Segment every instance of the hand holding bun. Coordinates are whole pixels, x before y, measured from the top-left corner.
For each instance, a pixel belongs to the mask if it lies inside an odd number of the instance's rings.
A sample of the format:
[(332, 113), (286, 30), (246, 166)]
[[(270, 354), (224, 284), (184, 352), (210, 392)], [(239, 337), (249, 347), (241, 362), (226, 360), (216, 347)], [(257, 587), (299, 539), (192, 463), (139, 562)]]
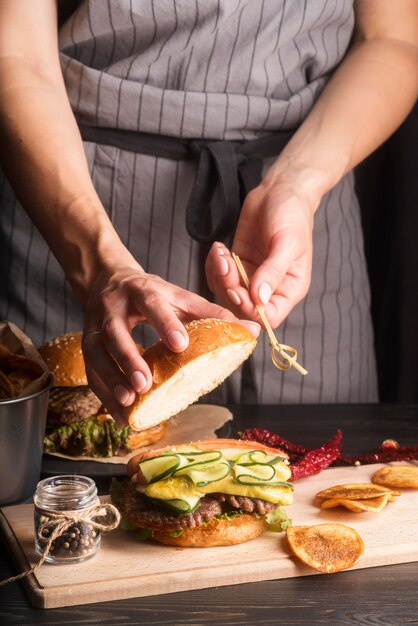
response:
[(193, 321), (185, 325), (189, 338), (189, 345), (183, 352), (177, 353), (171, 352), (161, 340), (144, 352), (142, 356), (150, 368), (153, 378), (153, 384), (149, 391), (142, 395), (138, 394), (133, 404), (124, 408), (124, 414), (131, 427), (137, 430), (150, 427), (178, 413), (220, 384), (250, 356), (256, 345), (256, 339), (245, 327), (237, 323), (218, 319), (203, 319)]

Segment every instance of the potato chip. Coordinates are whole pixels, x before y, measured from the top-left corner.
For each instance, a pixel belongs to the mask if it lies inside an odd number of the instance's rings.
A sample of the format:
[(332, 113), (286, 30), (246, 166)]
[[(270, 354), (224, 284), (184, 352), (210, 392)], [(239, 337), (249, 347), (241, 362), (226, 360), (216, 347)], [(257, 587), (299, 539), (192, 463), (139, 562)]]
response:
[(406, 465), (404, 466), (387, 466), (380, 469), (375, 472), (372, 477), (372, 482), (380, 486), (382, 485), (386, 487), (409, 488), (418, 488), (418, 466)]
[(25, 372), (32, 376), (34, 379), (42, 374), (43, 370), (39, 363), (33, 360), (21, 355), (11, 353), (7, 355), (3, 353), (0, 357), (0, 369), (5, 373), (9, 373), (18, 371)]
[(6, 399), (15, 397), (14, 388), (11, 382), (8, 377), (0, 369), (0, 399)]
[(395, 492), (388, 487), (383, 487), (383, 486), (371, 483), (359, 483), (355, 484), (349, 484), (337, 485), (316, 493), (316, 498), (323, 500), (327, 500), (335, 498), (344, 498), (352, 500), (360, 500), (379, 497), (383, 495), (400, 495), (399, 492)]
[(352, 528), (342, 524), (333, 523), (331, 524), (321, 524), (310, 526), (291, 526), (287, 528), (286, 535), (293, 553), (304, 563), (314, 569), (323, 573), (334, 573), (354, 566), (363, 554), (364, 544), (358, 532)]
[(0, 359), (4, 358), (2, 357), (7, 357), (12, 354), (13, 354), (4, 344), (0, 343)]
[(37, 375), (29, 373), (25, 371), (21, 370), (16, 371), (12, 372), (8, 375), (8, 378), (13, 387), (14, 392), (14, 396), (17, 397), (22, 394), (26, 387), (36, 379)]
[(389, 500), (390, 495), (386, 494), (376, 498), (370, 498), (362, 500), (353, 500), (345, 498), (335, 498), (323, 501), (321, 505), (321, 509), (327, 509), (342, 506), (351, 511), (356, 512), (371, 512), (378, 513), (383, 509)]
[(2, 344), (0, 344), (0, 399), (18, 397), (28, 385), (41, 375), (43, 371), (41, 366), (37, 362), (22, 355), (14, 354)]

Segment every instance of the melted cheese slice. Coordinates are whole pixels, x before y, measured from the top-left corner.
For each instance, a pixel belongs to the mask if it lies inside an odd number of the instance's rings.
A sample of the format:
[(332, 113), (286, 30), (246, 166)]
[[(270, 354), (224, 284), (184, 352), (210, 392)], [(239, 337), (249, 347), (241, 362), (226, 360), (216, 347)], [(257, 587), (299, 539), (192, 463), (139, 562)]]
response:
[[(277, 504), (288, 505), (293, 502), (293, 490), (289, 487), (274, 485), (269, 486), (255, 485), (242, 485), (235, 480), (231, 474), (225, 478), (201, 487), (198, 487), (186, 477), (169, 477), (163, 480), (147, 485), (143, 492), (147, 497), (164, 500), (170, 500), (181, 499), (185, 497), (202, 497), (206, 494), (213, 493), (223, 493), (231, 495), (259, 498), (269, 502)], [(276, 467), (276, 479), (286, 481), (290, 476), (290, 469), (284, 464), (284, 472), (278, 472)], [(279, 473), (284, 475), (279, 477)]]

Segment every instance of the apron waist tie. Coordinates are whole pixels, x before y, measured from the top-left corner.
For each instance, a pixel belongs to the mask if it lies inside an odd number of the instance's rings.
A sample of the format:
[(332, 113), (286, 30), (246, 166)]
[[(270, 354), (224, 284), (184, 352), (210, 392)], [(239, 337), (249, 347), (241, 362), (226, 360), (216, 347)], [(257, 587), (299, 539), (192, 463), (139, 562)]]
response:
[(186, 139), (118, 129), (79, 125), (82, 140), (112, 146), (128, 151), (175, 160), (191, 160), (197, 164), (197, 173), (186, 210), (186, 227), (190, 236), (200, 243), (209, 245), (216, 241), (231, 242), (238, 220), (242, 204), (247, 194), (261, 182), (263, 159), (278, 156), (293, 134), (293, 131), (282, 131), (252, 140), (236, 141), (197, 139)]

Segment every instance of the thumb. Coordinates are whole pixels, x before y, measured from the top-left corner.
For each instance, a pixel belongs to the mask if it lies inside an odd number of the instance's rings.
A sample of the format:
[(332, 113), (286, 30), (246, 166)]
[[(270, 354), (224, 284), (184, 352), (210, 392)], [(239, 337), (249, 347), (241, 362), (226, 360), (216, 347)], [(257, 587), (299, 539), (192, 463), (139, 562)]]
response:
[(286, 233), (281, 233), (272, 243), (270, 248), (269, 255), (253, 274), (250, 285), (250, 291), (253, 301), (261, 305), (265, 305), (269, 302), (272, 295), (278, 289), (290, 266), (300, 253), (297, 238)]

